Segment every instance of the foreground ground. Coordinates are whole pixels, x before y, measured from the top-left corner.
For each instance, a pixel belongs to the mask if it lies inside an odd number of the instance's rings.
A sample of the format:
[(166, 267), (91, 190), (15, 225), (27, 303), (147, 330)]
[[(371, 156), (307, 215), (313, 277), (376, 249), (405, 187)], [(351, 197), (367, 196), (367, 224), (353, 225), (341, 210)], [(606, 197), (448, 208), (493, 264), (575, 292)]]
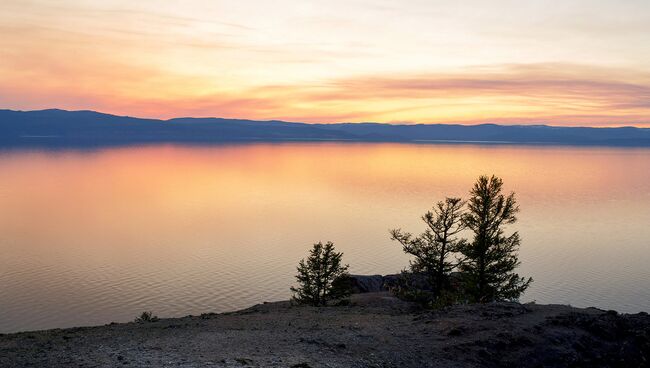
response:
[(398, 300), (385, 293), (355, 294), (351, 306), (318, 308), (292, 306), (287, 302), (263, 304), (242, 311), (226, 314), (210, 314), (139, 324), (134, 323), (0, 335), (0, 367), (304, 367), (615, 367), (643, 367), (650, 365), (650, 316), (644, 313), (633, 315), (620, 315), (595, 309), (577, 309), (566, 306), (505, 303), (459, 306), (436, 312), (423, 311), (410, 304)]

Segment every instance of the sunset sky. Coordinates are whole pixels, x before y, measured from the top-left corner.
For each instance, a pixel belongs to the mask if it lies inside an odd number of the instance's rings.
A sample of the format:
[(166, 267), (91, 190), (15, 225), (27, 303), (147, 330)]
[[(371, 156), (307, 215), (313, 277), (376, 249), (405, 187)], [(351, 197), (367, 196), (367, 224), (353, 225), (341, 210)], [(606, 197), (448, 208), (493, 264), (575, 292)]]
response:
[(50, 108), (83, 109), (143, 117), (211, 116), (315, 122), (366, 121), (416, 123), (500, 123), (605, 126), (635, 125), (650, 127), (650, 0), (579, 0), (551, 2), (546, 0), (389, 1), (333, 0), (324, 1), (292, 0), (236, 0), (134, 1), (112, 0), (1, 0), (0, 5), (0, 108), (27, 110)]

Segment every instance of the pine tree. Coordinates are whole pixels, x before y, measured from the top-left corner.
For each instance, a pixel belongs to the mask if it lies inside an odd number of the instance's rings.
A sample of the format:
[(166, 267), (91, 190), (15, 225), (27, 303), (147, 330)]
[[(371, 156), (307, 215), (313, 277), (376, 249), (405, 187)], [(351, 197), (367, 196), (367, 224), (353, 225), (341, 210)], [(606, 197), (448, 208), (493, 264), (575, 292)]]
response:
[(517, 254), (520, 243), (520, 238), (517, 231), (507, 237), (504, 233), (504, 225), (512, 224), (517, 221), (516, 214), (519, 209), (513, 192), (506, 197), (501, 193), (503, 184), (501, 179), (495, 176), (489, 177), (481, 175), (470, 192), (471, 196), (468, 202), (468, 211), (463, 217), (463, 224), (475, 233), (472, 243), (463, 244), (459, 249), (465, 258), (460, 268), (465, 282), (465, 291), (471, 302), (486, 302), (496, 300), (517, 300), (532, 282), (531, 278), (525, 279), (513, 271), (520, 265)]
[(325, 306), (329, 301), (341, 299), (350, 295), (350, 287), (348, 282), (349, 276), (347, 272), (349, 266), (341, 263), (343, 254), (335, 251), (334, 245), (331, 241), (323, 245), (321, 242), (314, 244), (307, 259), (302, 259), (297, 268), (298, 273), (296, 277), (299, 287), (290, 287), (294, 295), (293, 299), (302, 304), (306, 304), (316, 306)]
[(464, 244), (466, 240), (456, 237), (464, 228), (462, 220), (464, 203), (460, 198), (446, 198), (445, 201), (438, 202), (432, 211), (428, 211), (422, 218), (428, 227), (421, 235), (414, 237), (409, 233), (405, 233), (398, 229), (390, 231), (392, 239), (400, 242), (405, 253), (415, 256), (410, 263), (410, 269), (413, 274), (424, 273), (433, 289), (434, 295), (439, 296), (449, 285), (449, 275), (456, 268), (458, 261), (451, 258)]

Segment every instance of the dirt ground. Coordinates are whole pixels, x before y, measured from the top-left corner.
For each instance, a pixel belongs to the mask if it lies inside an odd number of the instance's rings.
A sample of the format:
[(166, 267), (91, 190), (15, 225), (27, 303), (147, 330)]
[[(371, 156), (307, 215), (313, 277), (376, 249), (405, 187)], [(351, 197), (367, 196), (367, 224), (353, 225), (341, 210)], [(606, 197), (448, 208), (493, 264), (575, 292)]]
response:
[(296, 367), (585, 367), (647, 367), (650, 363), (650, 318), (647, 314), (621, 315), (596, 309), (578, 309), (567, 306), (506, 303), (496, 303), (480, 305), (461, 305), (434, 312), (422, 310), (416, 306), (399, 300), (386, 293), (354, 294), (351, 305), (317, 308), (292, 305), (288, 302), (262, 304), (237, 312), (222, 314), (208, 314), (143, 323), (114, 324), (96, 327), (63, 329), (0, 335), (0, 367)]

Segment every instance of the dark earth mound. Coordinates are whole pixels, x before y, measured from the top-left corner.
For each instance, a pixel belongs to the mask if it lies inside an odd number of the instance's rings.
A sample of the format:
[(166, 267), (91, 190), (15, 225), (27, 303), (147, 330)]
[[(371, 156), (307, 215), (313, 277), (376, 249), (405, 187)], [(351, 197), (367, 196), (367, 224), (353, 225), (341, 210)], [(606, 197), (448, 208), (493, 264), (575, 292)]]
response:
[(647, 367), (650, 359), (650, 316), (644, 313), (625, 315), (594, 309), (578, 309), (567, 306), (506, 303), (456, 306), (435, 312), (421, 310), (414, 305), (396, 299), (386, 292), (353, 295), (351, 305), (319, 308), (293, 306), (288, 302), (262, 304), (242, 311), (223, 314), (207, 314), (147, 323), (112, 324), (108, 326), (28, 332), (0, 336), (0, 367), (328, 367)]

